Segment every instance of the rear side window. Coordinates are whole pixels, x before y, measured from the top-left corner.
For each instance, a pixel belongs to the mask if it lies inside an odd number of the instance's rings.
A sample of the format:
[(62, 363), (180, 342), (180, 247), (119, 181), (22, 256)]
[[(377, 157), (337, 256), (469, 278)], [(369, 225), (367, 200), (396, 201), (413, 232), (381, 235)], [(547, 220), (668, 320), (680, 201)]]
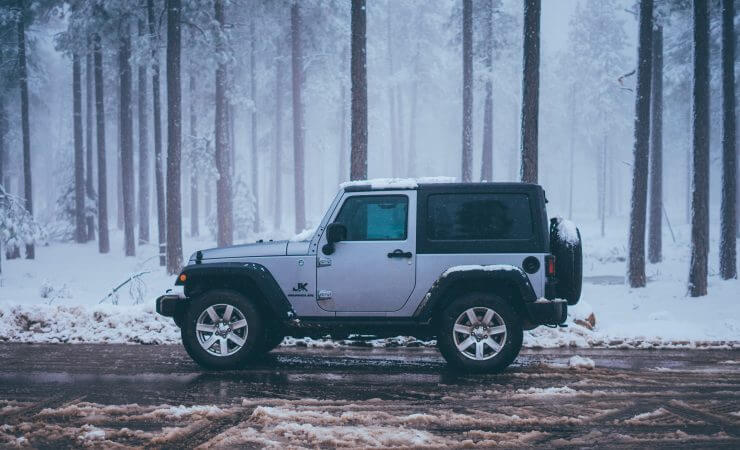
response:
[(384, 196), (359, 196), (349, 197), (344, 203), (335, 221), (344, 224), (347, 228), (347, 241), (405, 240), (407, 236), (408, 206), (408, 197), (403, 195), (386, 195)]
[(427, 212), (427, 239), (432, 240), (525, 240), (532, 238), (534, 232), (529, 197), (525, 194), (507, 194), (468, 193), (464, 194), (433, 194), (428, 197)]

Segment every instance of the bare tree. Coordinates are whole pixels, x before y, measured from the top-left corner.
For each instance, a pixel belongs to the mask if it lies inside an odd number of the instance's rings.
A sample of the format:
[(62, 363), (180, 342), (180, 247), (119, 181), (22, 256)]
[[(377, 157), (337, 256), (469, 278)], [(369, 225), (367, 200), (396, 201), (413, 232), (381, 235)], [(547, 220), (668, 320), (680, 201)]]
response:
[(82, 124), (82, 116), (81, 69), (79, 53), (75, 52), (72, 54), (73, 78), (73, 127), (74, 149), (74, 188), (75, 210), (75, 241), (78, 243), (84, 243), (87, 237), (85, 215), (85, 203), (84, 156)]
[[(158, 237), (160, 261), (160, 266), (166, 265), (166, 210), (164, 168), (164, 157), (162, 149), (161, 114), (160, 87), (160, 75), (158, 45), (151, 45), (152, 53), (152, 81), (154, 136), (155, 177), (158, 231)], [(155, 23), (153, 0), (147, 0), (147, 14), (150, 39), (158, 39)]]
[(736, 37), (734, 31), (734, 0), (723, 0), (722, 5), (722, 99), (723, 122), (722, 135), (723, 161), (722, 184), (721, 218), (720, 261), (720, 274), (723, 279), (737, 278), (737, 266), (736, 239), (737, 231), (737, 149), (736, 145), (735, 90), (734, 68), (735, 60), (735, 47)]
[(295, 186), (294, 190), (295, 200), (295, 231), (299, 232), (305, 229), (305, 194), (304, 169), (305, 165), (304, 156), (304, 122), (302, 97), (303, 65), (301, 33), (302, 23), (299, 7), (299, 2), (295, 1), (291, 7), (291, 37), (292, 87), (293, 127), (294, 159), (294, 168)]
[(127, 19), (122, 20), (120, 31), (118, 54), (120, 89), (120, 133), (121, 189), (122, 187), (124, 222), (124, 247), (126, 256), (135, 256), (136, 247), (134, 231), (135, 211), (134, 184), (133, 131), (132, 100), (132, 73), (130, 61), (131, 53), (131, 44), (130, 27)]
[(662, 136), (663, 120), (662, 116), (663, 100), (662, 86), (663, 68), (663, 29), (660, 25), (655, 28), (653, 35), (651, 113), (650, 125), (651, 129), (651, 137), (649, 161), (650, 165), (650, 196), (648, 242), (648, 259), (652, 264), (662, 261), (662, 212), (663, 208), (662, 189), (662, 146)]
[[(93, 155), (94, 151), (93, 132), (93, 119), (94, 97), (93, 68), (92, 41), (88, 38), (85, 62), (86, 67), (85, 74), (85, 85), (86, 106), (85, 133), (86, 137), (85, 178), (86, 181), (85, 188), (87, 198), (91, 200), (95, 199), (94, 179), (93, 170)], [(91, 215), (87, 217), (87, 240), (95, 240), (95, 218)]]
[[(197, 166), (191, 162), (190, 191), (190, 233), (191, 237), (195, 237), (199, 236), (199, 188)], [(197, 137), (196, 86), (196, 76), (194, 66), (191, 61), (189, 75), (189, 111), (190, 141), (191, 149), (197, 145)]]
[(482, 148), (481, 181), (493, 181), (493, 89), (491, 76), (493, 68), (493, 0), (487, 0), (483, 5), (483, 23), (485, 28), (484, 35), (484, 64), (486, 71), (484, 110)]
[(472, 0), (463, 0), (462, 32), (463, 50), (463, 108), (462, 121), (463, 125), (462, 138), (462, 166), (461, 170), (463, 183), (472, 181), (472, 119), (473, 95), (472, 86), (473, 82), (472, 41)]
[[(22, 140), (25, 207), (30, 214), (33, 214), (33, 198), (31, 164), (30, 121), (29, 116), (29, 100), (27, 67), (25, 37), (25, 25), (26, 19), (25, 2), (22, 0), (18, 0), (19, 12), (17, 22), (17, 40), (18, 50), (17, 54), (20, 90)], [(35, 259), (35, 248), (33, 242), (26, 245), (26, 259)]]
[(631, 203), (628, 266), (628, 277), (631, 288), (644, 287), (646, 283), (645, 268), (645, 238), (647, 199), (647, 186), (650, 130), (650, 102), (652, 67), (652, 34), (653, 0), (641, 0), (639, 10), (638, 64), (637, 71), (636, 102), (635, 108), (633, 182)]
[(709, 137), (710, 120), (709, 113), (709, 2), (695, 1), (693, 5), (693, 76), (692, 97), (693, 101), (692, 124), (693, 154), (691, 236), (691, 253), (689, 277), (689, 294), (693, 297), (707, 295), (708, 248), (709, 240)]
[(278, 230), (281, 228), (282, 214), (282, 148), (283, 141), (282, 124), (283, 109), (282, 105), (283, 89), (283, 69), (284, 62), (281, 56), (282, 39), (276, 38), (276, 47), (278, 50), (275, 65), (276, 70), (275, 77), (275, 125), (274, 132), (275, 144), (273, 159), (274, 180), (275, 184), (273, 212), (274, 213), (273, 222), (274, 228)]
[(108, 253), (110, 249), (108, 226), (107, 191), (105, 133), (105, 108), (102, 52), (100, 35), (94, 36), (94, 51), (93, 49), (95, 92), (96, 120), (97, 157), (98, 175), (98, 244), (100, 253)]
[(351, 79), (352, 83), (351, 92), (351, 157), (350, 180), (359, 180), (367, 178), (367, 142), (368, 138), (367, 119), (367, 80), (366, 57), (366, 0), (352, 0), (351, 13)]
[(522, 95), (521, 128), (521, 166), (520, 173), (521, 181), (529, 183), (538, 183), (538, 125), (539, 91), (540, 41), (540, 28), (541, 0), (524, 0), (523, 72)]
[[(220, 60), (217, 65), (215, 79), (215, 97), (216, 101), (215, 122), (215, 152), (216, 166), (218, 173), (216, 202), (217, 214), (217, 241), (219, 246), (227, 246), (233, 244), (233, 202), (231, 181), (230, 150), (228, 132), (228, 106), (226, 102), (227, 75), (225, 63)], [(224, 8), (222, 0), (215, 0), (214, 4), (215, 10), (215, 19), (219, 28), (216, 43), (216, 50), (219, 55), (224, 49), (224, 44), (220, 36), (224, 25)]]
[(260, 228), (259, 187), (259, 182), (257, 132), (257, 113), (256, 102), (257, 98), (256, 79), (256, 39), (254, 15), (250, 15), (250, 96), (253, 103), (252, 108), (250, 113), (251, 117), (251, 175), (252, 193), (255, 202), (254, 209), (255, 214), (254, 219), (254, 231), (258, 232)]
[(181, 141), (182, 137), (181, 122), (181, 0), (166, 0), (167, 16), (167, 96), (168, 103), (167, 114), (167, 182), (168, 190), (166, 210), (167, 238), (167, 272), (175, 275), (181, 269), (182, 261), (181, 189)]
[[(147, 73), (145, 64), (139, 64), (138, 69), (138, 134), (139, 164), (138, 173), (139, 189), (138, 194), (139, 243), (142, 244), (148, 243), (150, 239), (150, 218), (149, 213), (151, 205), (150, 200), (150, 165), (148, 141), (149, 138), (148, 129)], [(138, 29), (139, 37), (142, 38), (146, 36), (147, 32), (144, 20), (140, 19), (138, 22)]]

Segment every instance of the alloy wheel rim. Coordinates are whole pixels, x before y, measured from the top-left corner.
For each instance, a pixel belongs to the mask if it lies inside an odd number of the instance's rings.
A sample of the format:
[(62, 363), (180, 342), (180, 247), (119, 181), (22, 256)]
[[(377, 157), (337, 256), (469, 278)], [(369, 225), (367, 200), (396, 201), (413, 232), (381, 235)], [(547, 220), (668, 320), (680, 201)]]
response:
[(208, 353), (214, 356), (221, 357), (233, 355), (245, 345), (248, 334), (248, 325), (245, 315), (235, 306), (228, 304), (216, 304), (208, 307), (201, 313), (196, 322), (196, 336), (201, 347)]
[(485, 307), (472, 307), (462, 312), (455, 321), (453, 327), (453, 340), (456, 347), (464, 356), (472, 360), (481, 361), (487, 360), (499, 354), (506, 341), (507, 331), (505, 324), (501, 316), (491, 308)]

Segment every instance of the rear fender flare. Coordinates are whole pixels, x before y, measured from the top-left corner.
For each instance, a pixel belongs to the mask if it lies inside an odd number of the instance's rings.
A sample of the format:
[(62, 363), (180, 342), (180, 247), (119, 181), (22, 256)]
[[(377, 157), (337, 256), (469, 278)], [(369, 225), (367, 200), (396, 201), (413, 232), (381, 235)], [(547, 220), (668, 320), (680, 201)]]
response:
[(462, 292), (483, 291), (500, 295), (506, 300), (510, 302), (523, 319), (528, 319), (526, 304), (536, 301), (537, 297), (527, 275), (519, 268), (515, 266), (496, 268), (482, 266), (478, 268), (461, 270), (447, 269), (434, 283), (427, 293), (414, 314), (415, 318), (420, 321), (429, 321), (433, 319), (436, 313), (442, 310), (448, 305)]

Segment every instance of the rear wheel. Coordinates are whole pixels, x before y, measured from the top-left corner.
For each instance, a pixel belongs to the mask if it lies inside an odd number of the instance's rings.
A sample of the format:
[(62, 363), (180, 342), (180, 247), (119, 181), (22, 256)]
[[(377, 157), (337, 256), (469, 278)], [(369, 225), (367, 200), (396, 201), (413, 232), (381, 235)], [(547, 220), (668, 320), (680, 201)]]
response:
[(439, 321), (438, 344), (440, 351), (450, 365), (467, 371), (486, 372), (501, 371), (513, 362), (521, 348), (523, 335), (521, 319), (507, 302), (494, 295), (482, 293), (470, 293), (462, 296), (451, 303), (441, 314)]
[(262, 346), (262, 353), (267, 353), (276, 348), (281, 344), (284, 339), (284, 333), (275, 323), (273, 326), (265, 330), (265, 335), (264, 342)]
[(250, 300), (237, 292), (226, 290), (215, 290), (206, 292), (191, 303), (184, 317), (181, 332), (183, 343), (189, 355), (201, 366), (211, 369), (236, 369), (248, 360), (262, 344), (263, 336), (261, 317), (257, 308)]

